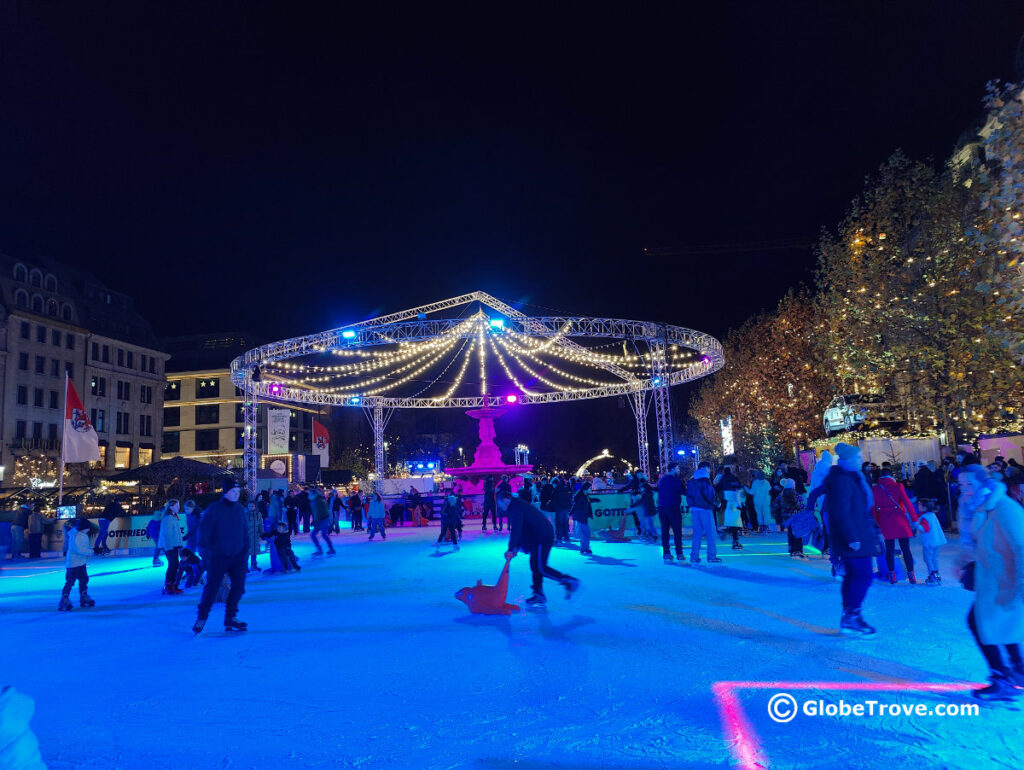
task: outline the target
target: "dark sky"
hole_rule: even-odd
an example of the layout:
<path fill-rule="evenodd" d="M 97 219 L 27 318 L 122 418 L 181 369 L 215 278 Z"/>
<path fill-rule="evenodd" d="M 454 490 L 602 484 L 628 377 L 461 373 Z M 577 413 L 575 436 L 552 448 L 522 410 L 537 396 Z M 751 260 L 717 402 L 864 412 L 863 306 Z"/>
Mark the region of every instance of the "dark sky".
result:
<path fill-rule="evenodd" d="M 642 11 L 634 3 L 597 11 L 598 4 L 412 5 L 305 3 L 53 3 L 0 1 L 0 250 L 16 256 L 46 255 L 89 267 L 109 284 L 134 296 L 160 335 L 242 328 L 278 340 L 476 289 L 546 309 L 674 322 L 720 335 L 812 275 L 811 249 L 665 258 L 644 257 L 644 246 L 675 249 L 791 238 L 814 239 L 823 225 L 834 226 L 863 181 L 893 150 L 943 159 L 978 113 L 986 80 L 1012 77 L 1016 43 L 1024 28 L 1024 3 L 1007 1 L 674 3 Z"/>

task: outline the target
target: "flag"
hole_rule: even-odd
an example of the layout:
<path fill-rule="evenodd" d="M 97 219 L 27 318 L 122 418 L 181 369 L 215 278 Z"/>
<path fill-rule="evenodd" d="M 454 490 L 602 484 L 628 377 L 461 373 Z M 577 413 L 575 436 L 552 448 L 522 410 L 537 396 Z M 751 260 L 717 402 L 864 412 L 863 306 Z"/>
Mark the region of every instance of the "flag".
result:
<path fill-rule="evenodd" d="M 320 457 L 320 468 L 327 468 L 329 464 L 329 433 L 326 427 L 316 420 L 313 420 L 313 453 Z"/>
<path fill-rule="evenodd" d="M 98 436 L 90 421 L 82 403 L 69 378 L 66 377 L 66 398 L 62 456 L 65 463 L 100 461 L 99 441 Z"/>

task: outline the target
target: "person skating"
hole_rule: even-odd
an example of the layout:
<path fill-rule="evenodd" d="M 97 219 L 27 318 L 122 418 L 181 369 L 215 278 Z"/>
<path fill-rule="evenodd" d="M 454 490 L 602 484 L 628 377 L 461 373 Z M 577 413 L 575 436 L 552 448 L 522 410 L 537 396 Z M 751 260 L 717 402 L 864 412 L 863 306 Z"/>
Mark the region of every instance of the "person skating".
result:
<path fill-rule="evenodd" d="M 888 579 L 891 584 L 897 583 L 895 568 L 895 545 L 898 540 L 902 552 L 908 580 L 912 585 L 917 583 L 914 571 L 914 561 L 910 546 L 910 538 L 914 535 L 913 527 L 917 520 L 918 515 L 903 486 L 895 481 L 890 468 L 882 467 L 877 483 L 872 488 L 874 500 L 873 515 L 881 530 L 885 543 L 885 560 L 888 571 Z"/>
<path fill-rule="evenodd" d="M 296 557 L 292 549 L 289 523 L 283 520 L 277 522 L 272 530 L 263 534 L 262 537 L 272 543 L 272 547 L 276 550 L 282 569 L 286 574 L 295 571 L 301 571 Z"/>
<path fill-rule="evenodd" d="M 512 490 L 511 484 L 507 475 L 503 475 L 500 482 L 495 489 L 495 501 L 499 492 L 507 492 L 511 494 Z M 496 505 L 495 509 L 496 525 L 497 532 L 502 532 L 505 521 L 505 515 L 502 509 Z"/>
<path fill-rule="evenodd" d="M 787 533 L 789 554 L 793 558 L 806 558 L 803 549 L 803 540 L 795 536 L 788 522 L 803 508 L 796 490 L 796 480 L 785 476 L 781 481 L 782 490 L 772 503 L 772 508 L 777 520 L 784 524 Z"/>
<path fill-rule="evenodd" d="M 260 550 L 261 538 L 265 528 L 263 515 L 256 501 L 249 500 L 246 505 L 246 517 L 249 541 L 248 547 L 249 551 L 249 572 L 257 573 L 262 571 L 257 562 L 257 556 Z"/>
<path fill-rule="evenodd" d="M 585 481 L 573 499 L 571 511 L 572 517 L 576 523 L 576 527 L 580 540 L 580 554 L 585 555 L 593 555 L 590 546 L 590 521 L 593 514 L 593 508 L 589 497 L 590 483 Z"/>
<path fill-rule="evenodd" d="M 183 541 L 179 514 L 179 501 L 175 499 L 170 499 L 163 509 L 157 543 L 159 548 L 163 550 L 167 558 L 167 566 L 162 593 L 166 595 L 176 595 L 184 592 L 178 587 L 179 556 Z"/>
<path fill-rule="evenodd" d="M 939 569 L 939 552 L 941 548 L 947 541 L 936 513 L 937 504 L 932 500 L 921 500 L 922 510 L 916 526 L 921 538 L 924 560 L 930 573 L 925 582 L 927 586 L 936 586 L 941 585 L 941 577 Z"/>
<path fill-rule="evenodd" d="M 513 497 L 510 489 L 497 491 L 496 504 L 500 513 L 508 518 L 510 534 L 506 557 L 511 560 L 520 551 L 529 554 L 532 579 L 533 595 L 526 600 L 527 605 L 538 607 L 547 603 L 543 588 L 543 578 L 554 579 L 566 589 L 566 595 L 568 599 L 580 588 L 580 581 L 551 567 L 548 560 L 554 540 L 554 529 L 542 512 L 533 506 Z"/>
<path fill-rule="evenodd" d="M 569 512 L 574 504 L 569 487 L 556 477 L 553 483 L 550 497 L 548 503 L 549 508 L 554 514 L 554 521 L 556 537 L 556 541 L 567 545 L 570 541 L 569 536 Z M 587 537 L 589 544 L 589 526 L 588 524 Z M 590 517 L 586 519 L 588 523 Z"/>
<path fill-rule="evenodd" d="M 362 499 L 357 491 L 352 494 L 349 499 L 349 508 L 351 520 L 351 527 L 352 531 L 362 531 L 363 505 Z"/>
<path fill-rule="evenodd" d="M 679 477 L 680 469 L 677 463 L 670 463 L 666 472 L 658 479 L 658 512 L 662 533 L 663 559 L 667 565 L 673 562 L 669 544 L 670 530 L 673 534 L 676 558 L 681 561 L 683 557 L 681 536 L 682 520 L 681 508 L 684 491 L 683 485 Z"/>
<path fill-rule="evenodd" d="M 373 540 L 376 533 L 380 534 L 382 540 L 386 540 L 385 522 L 386 512 L 383 500 L 379 492 L 374 492 L 370 499 L 368 515 L 369 521 L 369 536 L 368 540 Z M 393 521 L 391 526 L 396 526 Z"/>
<path fill-rule="evenodd" d="M 240 599 L 244 593 L 248 552 L 248 528 L 245 509 L 238 502 L 241 490 L 233 477 L 222 480 L 222 497 L 207 508 L 202 515 L 199 532 L 200 551 L 207 568 L 207 579 L 198 608 L 197 618 L 192 631 L 198 635 L 204 628 L 218 590 L 226 575 L 230 583 L 230 588 L 227 595 L 224 622 L 226 631 L 246 631 L 247 624 L 236 619 Z"/>
<path fill-rule="evenodd" d="M 708 563 L 718 563 L 722 561 L 717 555 L 716 527 L 714 516 L 714 508 L 717 502 L 715 493 L 710 477 L 710 462 L 701 462 L 686 488 L 686 496 L 691 515 L 693 528 L 690 558 L 690 564 L 701 564 L 700 551 L 702 538 L 706 543 L 706 554 Z M 664 549 L 667 557 L 667 531 L 663 528 L 662 532 Z M 665 559 L 670 563 L 670 558 Z"/>
<path fill-rule="evenodd" d="M 841 559 L 844 571 L 841 589 L 842 605 L 840 632 L 847 635 L 872 635 L 876 630 L 862 618 L 862 607 L 872 580 L 872 558 L 880 554 L 879 534 L 871 514 L 874 499 L 870 486 L 860 469 L 861 456 L 859 447 L 840 442 L 835 449 L 839 463 L 831 468 L 823 483 L 831 547 Z"/>
<path fill-rule="evenodd" d="M 19 507 L 15 514 L 11 526 L 12 540 L 11 561 L 23 558 L 22 553 L 25 548 L 25 536 L 29 523 L 29 519 L 32 511 L 30 506 L 27 502 L 23 502 Z"/>
<path fill-rule="evenodd" d="M 308 498 L 314 521 L 311 537 L 316 550 L 313 556 L 319 557 L 324 555 L 317 536 L 319 534 L 323 537 L 328 549 L 328 556 L 334 556 L 336 552 L 330 538 L 331 515 L 327 503 L 323 495 L 316 488 L 311 488 L 308 492 Z"/>
<path fill-rule="evenodd" d="M 440 534 L 436 543 L 436 547 L 440 547 L 445 540 L 446 536 L 450 535 L 454 550 L 460 550 L 458 538 L 461 520 L 460 509 L 456 495 L 450 494 L 445 499 L 441 513 L 441 519 L 442 525 Z"/>
<path fill-rule="evenodd" d="M 46 518 L 42 513 L 42 506 L 38 502 L 33 505 L 32 513 L 29 518 L 29 559 L 37 559 L 41 558 L 41 548 L 43 535 L 46 527 Z"/>
<path fill-rule="evenodd" d="M 723 515 L 723 525 L 726 532 L 732 534 L 732 550 L 738 550 L 743 548 L 739 540 L 739 534 L 743 526 L 741 509 L 743 494 L 743 488 L 736 474 L 737 468 L 736 458 L 731 455 L 725 458 L 723 469 L 716 479 L 714 487 L 725 503 L 725 509 Z"/>
<path fill-rule="evenodd" d="M 91 552 L 89 541 L 90 522 L 84 518 L 79 518 L 74 521 L 74 526 L 66 532 L 66 541 L 67 549 L 65 558 L 66 578 L 58 608 L 61 612 L 73 609 L 69 596 L 72 588 L 77 580 L 80 596 L 79 606 L 83 608 L 94 607 L 95 603 L 87 592 L 88 583 L 87 560 Z"/>

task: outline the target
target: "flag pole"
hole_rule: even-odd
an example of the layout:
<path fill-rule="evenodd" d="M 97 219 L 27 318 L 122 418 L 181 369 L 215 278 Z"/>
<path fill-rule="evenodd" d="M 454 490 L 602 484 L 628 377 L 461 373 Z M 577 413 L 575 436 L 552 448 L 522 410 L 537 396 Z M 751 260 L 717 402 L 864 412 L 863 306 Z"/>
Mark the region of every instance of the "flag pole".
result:
<path fill-rule="evenodd" d="M 64 411 L 65 417 L 62 422 L 61 445 L 61 457 L 59 475 L 59 484 L 58 507 L 62 506 L 63 488 L 63 478 L 65 466 L 65 451 L 66 443 L 65 438 L 67 419 L 67 406 L 68 388 L 69 376 L 65 371 L 65 386 Z"/>

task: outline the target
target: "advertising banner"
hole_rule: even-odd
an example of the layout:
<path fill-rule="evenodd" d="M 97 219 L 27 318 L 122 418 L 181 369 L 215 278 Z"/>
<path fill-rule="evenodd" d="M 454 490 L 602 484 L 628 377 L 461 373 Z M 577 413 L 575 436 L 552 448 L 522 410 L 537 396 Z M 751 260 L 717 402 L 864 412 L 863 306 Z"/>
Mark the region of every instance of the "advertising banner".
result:
<path fill-rule="evenodd" d="M 288 409 L 268 409 L 267 413 L 268 427 L 268 436 L 267 455 L 289 454 L 289 439 L 290 413 Z"/>

